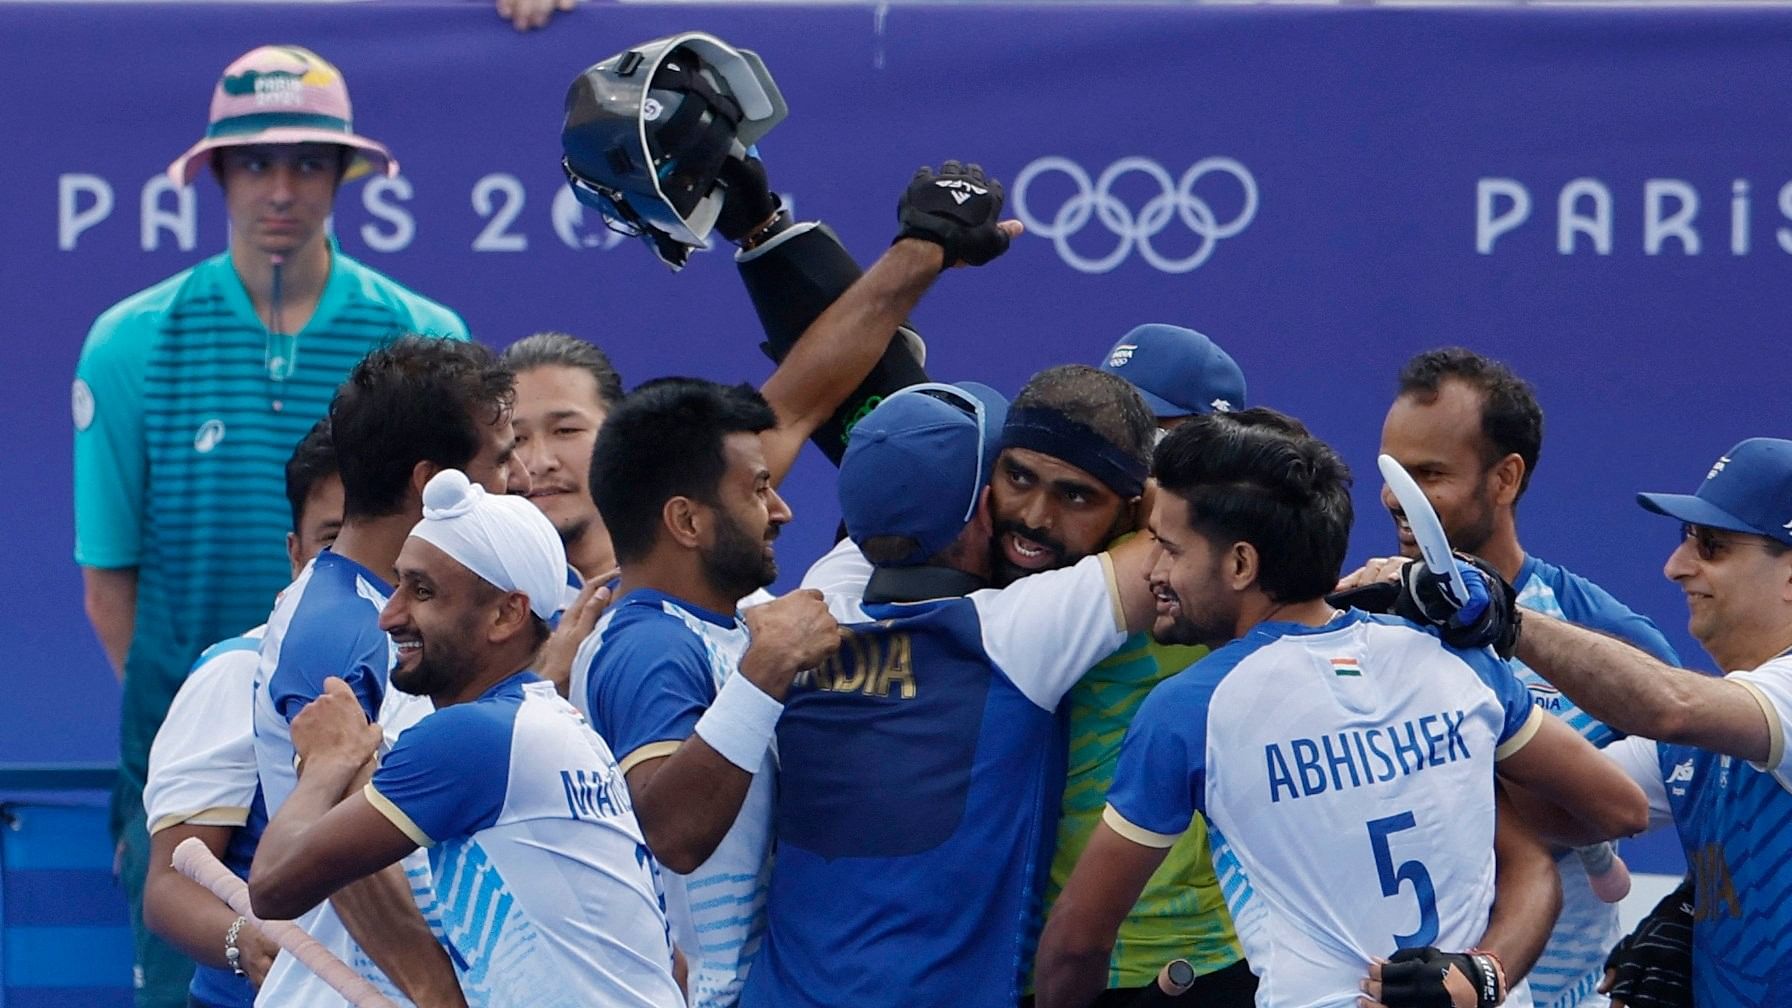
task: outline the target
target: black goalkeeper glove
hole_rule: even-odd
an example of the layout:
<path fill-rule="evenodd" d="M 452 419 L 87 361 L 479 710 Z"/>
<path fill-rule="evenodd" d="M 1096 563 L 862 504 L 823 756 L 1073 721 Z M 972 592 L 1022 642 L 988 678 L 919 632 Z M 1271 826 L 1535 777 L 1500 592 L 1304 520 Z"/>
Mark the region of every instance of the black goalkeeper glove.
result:
<path fill-rule="evenodd" d="M 1616 945 L 1604 965 L 1610 988 L 1601 987 L 1612 997 L 1629 1008 L 1691 1008 L 1693 1001 L 1690 983 L 1692 967 L 1691 954 L 1694 901 L 1694 879 L 1689 875 L 1681 885 L 1667 896 L 1640 922 L 1635 930 Z"/>
<path fill-rule="evenodd" d="M 1477 1008 L 1494 1008 L 1506 999 L 1507 989 L 1503 970 L 1494 954 L 1482 952 L 1445 953 L 1432 946 L 1399 950 L 1381 967 L 1382 983 L 1381 1002 L 1391 1008 L 1452 1008 L 1453 1002 L 1444 984 L 1447 971 L 1453 966 L 1467 979 L 1475 991 Z"/>
<path fill-rule="evenodd" d="M 1510 659 L 1519 634 L 1521 613 L 1512 588 L 1492 567 L 1477 557 L 1456 553 L 1471 599 L 1460 605 L 1445 592 L 1446 577 L 1434 573 L 1421 560 L 1406 564 L 1397 580 L 1377 582 L 1326 596 L 1329 604 L 1339 607 L 1354 607 L 1369 612 L 1393 614 L 1415 623 L 1436 627 L 1445 642 L 1457 648 L 1493 647 L 1500 657 Z"/>
<path fill-rule="evenodd" d="M 763 163 L 756 157 L 749 156 L 744 158 L 729 157 L 718 172 L 718 186 L 724 193 L 723 203 L 716 220 L 715 229 L 729 242 L 738 243 L 772 220 L 781 211 L 781 200 L 771 191 Z"/>
<path fill-rule="evenodd" d="M 980 165 L 947 161 L 936 171 L 926 166 L 918 170 L 898 203 L 898 217 L 901 228 L 896 239 L 915 238 L 938 244 L 944 249 L 946 267 L 962 262 L 971 265 L 983 265 L 1003 253 L 1010 245 L 1010 237 L 998 226 L 1005 193 L 999 181 L 986 177 Z"/>

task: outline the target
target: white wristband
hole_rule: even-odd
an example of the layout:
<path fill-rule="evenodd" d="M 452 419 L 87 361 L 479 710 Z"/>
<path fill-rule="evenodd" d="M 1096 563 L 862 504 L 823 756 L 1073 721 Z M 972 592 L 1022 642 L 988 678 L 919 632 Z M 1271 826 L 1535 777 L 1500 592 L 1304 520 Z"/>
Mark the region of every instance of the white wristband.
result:
<path fill-rule="evenodd" d="M 775 732 L 777 722 L 783 710 L 783 705 L 762 691 L 743 675 L 735 674 L 724 683 L 714 702 L 699 719 L 695 731 L 705 742 L 731 763 L 751 774 L 759 769 Z"/>

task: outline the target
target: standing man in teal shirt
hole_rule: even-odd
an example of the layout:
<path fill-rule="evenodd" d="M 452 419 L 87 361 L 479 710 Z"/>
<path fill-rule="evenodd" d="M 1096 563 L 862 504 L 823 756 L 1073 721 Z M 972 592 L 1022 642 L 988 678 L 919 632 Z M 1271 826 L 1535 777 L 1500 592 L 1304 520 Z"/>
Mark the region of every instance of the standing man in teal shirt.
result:
<path fill-rule="evenodd" d="M 135 980 L 138 1006 L 183 1006 L 192 964 L 142 928 L 141 897 L 148 843 L 141 795 L 151 742 L 187 669 L 206 644 L 262 621 L 290 574 L 282 543 L 287 520 L 281 465 L 292 448 L 324 413 L 334 390 L 367 351 L 407 331 L 467 339 L 460 317 L 342 254 L 325 229 L 341 182 L 372 172 L 397 173 L 397 163 L 382 145 L 354 133 L 346 84 L 334 65 L 296 46 L 263 46 L 228 66 L 214 91 L 207 134 L 169 167 L 170 178 L 188 185 L 207 164 L 222 188 L 230 221 L 230 249 L 112 306 L 96 320 L 83 348 L 74 384 L 76 561 L 83 569 L 86 612 L 123 683 L 121 765 L 112 814 L 137 947 Z"/>

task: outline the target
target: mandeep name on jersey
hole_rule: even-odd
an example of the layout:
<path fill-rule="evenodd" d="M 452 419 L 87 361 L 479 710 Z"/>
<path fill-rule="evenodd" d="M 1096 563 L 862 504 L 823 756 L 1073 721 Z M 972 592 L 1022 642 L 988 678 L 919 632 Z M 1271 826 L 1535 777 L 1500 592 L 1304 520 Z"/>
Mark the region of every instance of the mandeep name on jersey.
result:
<path fill-rule="evenodd" d="M 632 811 L 632 801 L 619 769 L 611 767 L 598 770 L 561 770 L 559 774 L 570 814 L 576 819 L 601 820 Z"/>
<path fill-rule="evenodd" d="M 1416 773 L 1428 766 L 1439 766 L 1472 756 L 1460 730 L 1467 713 L 1461 710 L 1432 714 L 1391 725 L 1347 730 L 1313 739 L 1304 737 L 1264 746 L 1272 804 L 1286 796 L 1291 800 L 1323 793 L 1361 787 Z"/>

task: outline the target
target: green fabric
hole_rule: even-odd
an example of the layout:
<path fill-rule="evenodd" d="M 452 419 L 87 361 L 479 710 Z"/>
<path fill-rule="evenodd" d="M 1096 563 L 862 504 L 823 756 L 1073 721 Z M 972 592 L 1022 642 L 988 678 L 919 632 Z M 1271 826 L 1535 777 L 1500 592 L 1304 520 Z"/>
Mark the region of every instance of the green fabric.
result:
<path fill-rule="evenodd" d="M 226 252 L 121 302 L 96 321 L 77 365 L 75 460 L 76 561 L 84 566 L 138 569 L 135 634 L 126 658 L 121 720 L 121 771 L 113 809 L 115 831 L 143 815 L 140 797 L 151 741 L 188 669 L 203 648 L 265 620 L 276 594 L 291 578 L 283 541 L 291 520 L 284 494 L 284 464 L 297 442 L 323 414 L 335 389 L 367 351 L 407 331 L 466 339 L 466 327 L 455 314 L 335 251 L 329 279 L 313 317 L 296 338 L 296 367 L 284 382 L 268 378 L 268 337 Z M 83 386 L 91 396 L 90 415 L 80 407 Z"/>
<path fill-rule="evenodd" d="M 1131 636 L 1120 648 L 1089 671 L 1065 698 L 1069 737 L 1068 774 L 1046 896 L 1048 913 L 1101 818 L 1123 739 L 1132 718 L 1153 687 L 1205 656 L 1207 648 L 1158 645 L 1142 632 Z M 1137 905 L 1123 923 L 1110 961 L 1108 988 L 1139 987 L 1152 982 L 1165 961 L 1185 957 L 1199 974 L 1214 972 L 1244 957 L 1213 870 L 1204 822 L 1198 816 L 1144 888 Z"/>
<path fill-rule="evenodd" d="M 135 1008 L 186 1008 L 195 964 L 185 953 L 149 931 L 143 924 L 143 895 L 150 849 L 150 840 L 142 815 L 126 824 L 119 848 L 119 881 L 125 890 L 133 939 L 133 983 Z M 141 805 L 140 792 L 136 800 Z"/>

